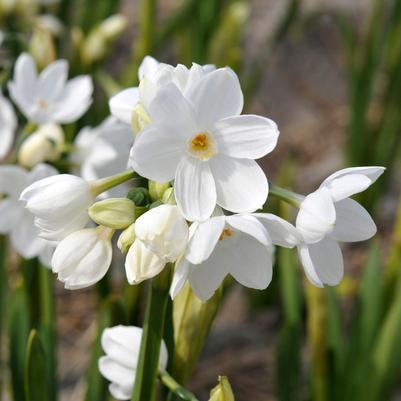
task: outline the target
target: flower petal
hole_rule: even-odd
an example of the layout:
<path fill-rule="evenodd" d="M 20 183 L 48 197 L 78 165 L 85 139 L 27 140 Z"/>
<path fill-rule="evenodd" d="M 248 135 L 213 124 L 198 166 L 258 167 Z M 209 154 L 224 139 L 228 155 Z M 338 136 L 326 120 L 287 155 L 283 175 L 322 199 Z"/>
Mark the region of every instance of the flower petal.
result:
<path fill-rule="evenodd" d="M 337 285 L 342 279 L 344 272 L 343 260 L 341 250 L 336 242 L 326 238 L 321 241 L 313 244 L 304 245 L 298 246 L 299 255 L 306 274 L 312 284 L 318 287 L 322 287 L 326 284 L 332 286 Z"/>
<path fill-rule="evenodd" d="M 173 301 L 183 288 L 188 278 L 190 270 L 190 264 L 188 260 L 184 257 L 183 257 L 177 261 L 170 290 L 170 295 Z"/>
<path fill-rule="evenodd" d="M 222 68 L 205 75 L 198 83 L 190 88 L 188 92 L 187 97 L 191 102 L 197 115 L 197 120 L 203 129 L 211 129 L 216 122 L 224 118 L 239 115 L 243 107 L 243 96 L 238 78 L 234 71 L 229 68 Z"/>
<path fill-rule="evenodd" d="M 217 204 L 229 211 L 238 213 L 247 212 L 251 212 L 263 206 L 267 198 L 268 192 L 268 182 L 263 171 L 254 160 L 242 159 L 236 159 L 222 155 L 218 155 L 210 160 L 211 169 L 215 180 L 217 195 Z"/>
<path fill-rule="evenodd" d="M 132 113 L 135 107 L 139 100 L 139 91 L 137 87 L 133 87 L 121 91 L 112 97 L 109 101 L 109 106 L 111 114 L 123 122 L 131 125 Z"/>
<path fill-rule="evenodd" d="M 212 213 L 216 205 L 216 190 L 214 180 L 208 163 L 199 160 L 192 157 L 184 157 L 178 165 L 175 177 L 175 195 L 177 203 L 186 219 L 192 221 L 201 221 L 207 219 Z"/>
<path fill-rule="evenodd" d="M 19 202 L 12 199 L 7 199 L 7 198 L 0 201 L 0 234 L 8 234 L 13 228 L 17 226 L 24 212 L 23 206 Z"/>
<path fill-rule="evenodd" d="M 17 126 L 17 121 L 15 113 L 10 102 L 0 93 L 0 159 L 4 158 L 8 154 L 11 149 L 12 145 L 14 141 L 15 133 Z"/>
<path fill-rule="evenodd" d="M 336 215 L 336 223 L 330 236 L 340 242 L 354 242 L 366 240 L 374 236 L 377 230 L 374 222 L 368 212 L 357 202 L 351 199 L 344 199 L 335 203 Z"/>
<path fill-rule="evenodd" d="M 149 79 L 151 79 L 156 73 L 158 69 L 160 63 L 154 58 L 150 56 L 145 56 L 140 65 L 138 71 L 138 79 L 140 80 L 144 78 L 145 77 Z"/>
<path fill-rule="evenodd" d="M 28 174 L 22 167 L 15 165 L 2 165 L 0 168 L 0 194 L 5 194 L 14 199 L 14 200 L 18 200 L 21 192 L 29 183 L 28 178 Z"/>
<path fill-rule="evenodd" d="M 331 197 L 330 192 L 327 188 L 323 187 L 305 197 L 300 206 L 300 209 L 296 221 L 296 226 L 306 242 L 311 243 L 317 242 L 324 238 L 329 233 L 332 231 L 335 223 L 336 215 L 334 204 Z"/>
<path fill-rule="evenodd" d="M 254 217 L 250 215 L 234 215 L 226 217 L 226 222 L 235 229 L 252 237 L 258 241 L 262 244 L 266 246 L 272 243 L 271 239 L 269 234 L 261 222 L 260 222 Z"/>
<path fill-rule="evenodd" d="M 268 232 L 272 240 L 272 243 L 276 245 L 288 248 L 292 248 L 297 245 L 302 241 L 302 237 L 299 233 L 297 229 L 290 223 L 283 219 L 273 214 L 267 213 L 256 213 L 251 214 L 258 219 L 264 226 Z"/>
<path fill-rule="evenodd" d="M 68 61 L 59 59 L 48 65 L 41 73 L 38 80 L 37 85 L 37 90 L 36 94 L 38 98 L 40 98 L 49 102 L 54 101 L 60 93 L 65 85 L 67 79 L 68 73 Z"/>
<path fill-rule="evenodd" d="M 229 117 L 219 121 L 215 125 L 213 129 L 213 133 L 217 143 L 219 152 L 225 155 L 237 158 L 256 159 L 261 158 L 272 151 L 276 147 L 279 133 L 276 123 L 270 119 L 254 115 L 241 115 L 239 116 Z"/>

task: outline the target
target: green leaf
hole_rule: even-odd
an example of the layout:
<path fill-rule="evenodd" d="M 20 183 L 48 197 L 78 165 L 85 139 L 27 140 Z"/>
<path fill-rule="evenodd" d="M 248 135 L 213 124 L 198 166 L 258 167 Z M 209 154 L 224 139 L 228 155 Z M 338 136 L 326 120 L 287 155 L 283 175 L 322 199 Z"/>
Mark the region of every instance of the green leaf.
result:
<path fill-rule="evenodd" d="M 26 356 L 24 374 L 25 372 L 25 381 L 24 379 L 25 389 L 26 401 L 50 401 L 50 396 L 47 379 L 49 366 L 47 364 L 45 352 L 42 343 L 36 330 L 32 330 L 29 336 Z"/>

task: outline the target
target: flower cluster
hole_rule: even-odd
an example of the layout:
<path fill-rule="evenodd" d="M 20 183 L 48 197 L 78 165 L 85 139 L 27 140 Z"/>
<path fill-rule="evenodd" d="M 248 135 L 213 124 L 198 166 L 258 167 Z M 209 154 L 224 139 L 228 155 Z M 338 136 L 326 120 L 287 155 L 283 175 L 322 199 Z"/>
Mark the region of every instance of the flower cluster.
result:
<path fill-rule="evenodd" d="M 105 275 L 112 262 L 112 238 L 119 229 L 118 246 L 126 254 L 125 267 L 128 283 L 136 284 L 156 276 L 168 265 L 176 265 L 170 294 L 174 298 L 188 282 L 200 300 L 207 301 L 229 275 L 246 287 L 264 290 L 272 279 L 274 246 L 297 248 L 307 277 L 315 286 L 338 285 L 343 275 L 343 260 L 338 242 L 361 241 L 374 236 L 376 228 L 367 211 L 349 197 L 368 188 L 384 172 L 382 167 L 360 167 L 341 170 L 327 178 L 317 190 L 306 197 L 287 191 L 284 197 L 277 188 L 272 194 L 288 200 L 299 208 L 295 225 L 273 214 L 263 212 L 269 193 L 269 181 L 256 161 L 273 151 L 278 141 L 279 131 L 275 122 L 263 116 L 242 114 L 243 96 L 237 75 L 229 68 L 217 68 L 213 65 L 171 66 L 146 56 L 139 70 L 139 86 L 123 90 L 110 99 L 111 116 L 97 128 L 85 127 L 77 134 L 73 146 L 66 144 L 60 124 L 76 121 L 91 103 L 92 85 L 89 77 L 79 77 L 67 82 L 67 63 L 61 60 L 49 65 L 38 75 L 32 59 L 24 53 L 17 61 L 13 81 L 9 83 L 10 96 L 29 121 L 40 125 L 19 147 L 18 159 L 23 166 L 32 169 L 30 173 L 17 166 L 2 166 L 0 173 L 0 206 L 7 214 L 0 227 L 1 231 L 14 237 L 17 250 L 25 257 L 39 256 L 46 243 L 56 247 L 51 264 L 53 270 L 68 289 L 84 288 L 95 283 Z M 8 154 L 16 124 L 11 105 L 1 96 L 0 118 L 4 123 L 0 146 L 0 156 Z M 66 152 L 76 174 L 59 174 L 44 162 L 54 162 Z M 136 177 L 141 185 L 132 187 L 125 182 Z M 30 228 L 21 232 L 22 222 Z"/>

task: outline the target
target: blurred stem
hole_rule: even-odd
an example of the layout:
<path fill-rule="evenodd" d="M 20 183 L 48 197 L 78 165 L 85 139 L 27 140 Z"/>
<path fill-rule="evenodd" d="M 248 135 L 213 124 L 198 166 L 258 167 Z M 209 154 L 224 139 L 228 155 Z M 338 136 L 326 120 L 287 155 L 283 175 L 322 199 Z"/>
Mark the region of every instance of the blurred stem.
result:
<path fill-rule="evenodd" d="M 269 194 L 274 196 L 280 199 L 293 206 L 298 207 L 303 199 L 303 196 L 302 196 L 291 191 L 280 187 L 276 185 L 271 182 L 269 182 Z"/>
<path fill-rule="evenodd" d="M 132 401 L 153 401 L 156 399 L 157 387 L 157 381 L 159 369 L 159 362 L 160 352 L 165 323 L 171 278 L 172 266 L 168 263 L 161 273 L 152 280 L 151 287 L 149 293 L 145 318 L 143 326 L 143 331 L 134 388 L 132 397 Z"/>
<path fill-rule="evenodd" d="M 133 170 L 128 170 L 118 174 L 97 180 L 91 183 L 91 189 L 92 193 L 96 196 L 106 191 L 127 181 L 131 179 L 135 178 L 136 174 Z"/>
<path fill-rule="evenodd" d="M 198 401 L 196 397 L 190 392 L 179 384 L 168 372 L 164 371 L 162 371 L 159 376 L 163 384 L 173 393 L 180 399 L 186 401 Z"/>
<path fill-rule="evenodd" d="M 327 323 L 326 305 L 325 292 L 321 289 L 315 287 L 306 282 L 306 297 L 308 316 L 307 329 L 311 363 L 312 370 L 311 374 L 312 382 L 312 399 L 315 401 L 328 401 L 327 382 L 327 377 L 328 369 L 326 357 L 327 341 L 326 331 Z"/>

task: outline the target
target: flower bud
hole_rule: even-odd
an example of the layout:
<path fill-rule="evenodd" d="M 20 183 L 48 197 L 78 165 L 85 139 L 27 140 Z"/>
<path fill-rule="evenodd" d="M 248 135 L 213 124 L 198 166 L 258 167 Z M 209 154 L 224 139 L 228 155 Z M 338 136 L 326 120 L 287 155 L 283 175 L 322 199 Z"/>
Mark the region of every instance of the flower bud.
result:
<path fill-rule="evenodd" d="M 234 394 L 233 394 L 231 386 L 226 376 L 219 376 L 219 383 L 215 388 L 211 390 L 210 397 L 209 401 L 235 401 Z"/>
<path fill-rule="evenodd" d="M 132 224 L 135 220 L 135 204 L 130 200 L 126 198 L 110 198 L 94 203 L 89 209 L 89 215 L 93 221 L 100 225 L 101 225 L 115 229 L 123 229 Z"/>
<path fill-rule="evenodd" d="M 123 231 L 120 235 L 118 239 L 117 245 L 120 250 L 122 253 L 126 253 L 135 240 L 136 239 L 135 230 L 135 224 L 133 223 Z"/>
<path fill-rule="evenodd" d="M 162 203 L 172 205 L 176 205 L 176 201 L 174 193 L 174 188 L 171 187 L 164 191 L 162 198 Z"/>
<path fill-rule="evenodd" d="M 170 184 L 169 182 L 161 183 L 155 182 L 157 181 L 150 180 L 149 183 L 149 194 L 153 202 L 159 200 L 161 200 L 165 191 L 170 188 Z"/>
<path fill-rule="evenodd" d="M 62 152 L 64 144 L 64 135 L 61 126 L 51 123 L 42 126 L 35 132 L 28 137 L 23 143 L 19 151 L 18 156 L 19 164 L 27 168 L 31 168 L 40 163 L 47 161 L 56 161 L 60 156 Z"/>
<path fill-rule="evenodd" d="M 29 44 L 29 51 L 33 57 L 39 69 L 42 69 L 56 60 L 56 52 L 54 44 L 53 38 L 50 32 L 37 26 L 37 28 L 35 28 Z"/>

